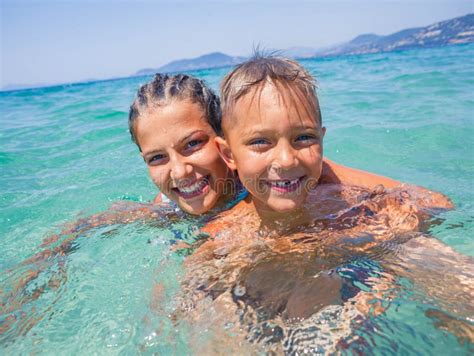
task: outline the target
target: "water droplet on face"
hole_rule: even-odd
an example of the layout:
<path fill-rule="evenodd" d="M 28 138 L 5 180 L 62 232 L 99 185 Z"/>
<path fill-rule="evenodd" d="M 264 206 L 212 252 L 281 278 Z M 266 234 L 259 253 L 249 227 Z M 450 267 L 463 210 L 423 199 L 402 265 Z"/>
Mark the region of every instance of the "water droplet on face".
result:
<path fill-rule="evenodd" d="M 228 322 L 224 325 L 224 329 L 227 330 L 228 330 L 234 327 L 234 323 L 230 322 Z"/>
<path fill-rule="evenodd" d="M 246 288 L 245 287 L 238 284 L 234 287 L 234 291 L 233 292 L 235 296 L 240 297 L 244 296 L 246 292 Z"/>

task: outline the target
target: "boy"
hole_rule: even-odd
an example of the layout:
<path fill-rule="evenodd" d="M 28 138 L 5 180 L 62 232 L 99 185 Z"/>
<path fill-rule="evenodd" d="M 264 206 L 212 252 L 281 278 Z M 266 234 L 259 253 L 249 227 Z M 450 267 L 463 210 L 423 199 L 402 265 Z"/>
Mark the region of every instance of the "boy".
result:
<path fill-rule="evenodd" d="M 390 294 L 393 277 L 379 270 L 384 254 L 393 254 L 380 243 L 390 241 L 397 244 L 412 238 L 427 215 L 426 208 L 451 208 L 452 204 L 443 195 L 415 187 L 403 187 L 387 192 L 382 186 L 371 192 L 362 188 L 328 184 L 321 177 L 323 166 L 323 138 L 325 133 L 312 77 L 297 63 L 288 59 L 256 57 L 239 66 L 226 76 L 221 86 L 224 138 L 215 138 L 222 157 L 231 170 L 236 170 L 242 183 L 249 192 L 249 197 L 230 210 L 221 214 L 202 230 L 213 236 L 187 259 L 187 277 L 184 290 L 191 291 L 196 313 L 189 313 L 184 317 L 196 317 L 200 330 L 212 327 L 221 335 L 220 321 L 229 319 L 218 314 L 240 315 L 236 328 L 248 330 L 247 340 L 274 344 L 269 348 L 278 352 L 284 347 L 286 352 L 303 351 L 290 340 L 291 332 L 307 323 L 309 328 L 318 328 L 318 319 L 331 312 L 339 333 L 322 348 L 327 352 L 333 351 L 338 340 L 350 334 L 350 323 L 354 318 L 383 311 L 382 301 Z M 356 283 L 369 285 L 366 291 L 354 286 L 353 281 L 337 271 L 355 269 Z M 375 260 L 370 267 L 352 267 L 350 262 L 359 258 Z M 377 273 L 381 276 L 372 285 L 366 282 Z M 394 181 L 387 179 L 387 186 L 392 187 Z"/>
<path fill-rule="evenodd" d="M 328 210 L 340 211 L 339 207 L 329 208 L 318 203 L 318 199 L 331 192 L 335 187 L 323 187 L 327 180 L 327 173 L 321 181 L 323 166 L 323 139 L 326 130 L 323 126 L 318 100 L 315 94 L 315 84 L 310 74 L 296 62 L 288 59 L 258 56 L 239 66 L 225 77 L 221 86 L 221 101 L 223 114 L 222 125 L 224 138 L 215 138 L 222 157 L 231 170 L 237 170 L 241 181 L 252 196 L 242 205 L 257 215 L 263 226 L 292 228 L 313 220 L 316 211 L 327 212 Z M 451 208 L 452 205 L 447 198 L 440 194 L 413 187 L 413 193 L 419 196 L 417 202 L 424 207 L 435 208 Z M 373 180 L 392 188 L 399 183 L 390 179 L 364 173 L 362 187 L 370 186 L 367 180 Z M 348 195 L 348 203 L 356 197 Z"/>

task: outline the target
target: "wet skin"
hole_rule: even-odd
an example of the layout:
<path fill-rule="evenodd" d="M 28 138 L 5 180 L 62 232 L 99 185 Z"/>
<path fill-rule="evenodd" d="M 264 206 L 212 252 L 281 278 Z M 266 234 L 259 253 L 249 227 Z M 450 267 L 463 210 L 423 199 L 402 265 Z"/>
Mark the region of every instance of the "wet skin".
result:
<path fill-rule="evenodd" d="M 225 140 L 217 138 L 222 156 L 230 168 L 237 171 L 242 182 L 252 196 L 257 210 L 284 213 L 294 210 L 302 206 L 307 197 L 309 188 L 315 185 L 321 176 L 323 161 L 322 155 L 323 151 L 322 140 L 326 130 L 319 125 L 319 119 L 305 110 L 304 103 L 297 101 L 289 102 L 281 95 L 289 95 L 279 91 L 272 83 L 265 85 L 258 94 L 259 100 L 255 99 L 255 93 L 251 92 L 247 94 L 236 103 L 233 112 L 233 117 L 224 121 Z"/>
<path fill-rule="evenodd" d="M 135 125 L 136 136 L 151 177 L 156 186 L 170 199 L 174 201 L 186 212 L 197 215 L 209 211 L 224 195 L 224 182 L 230 175 L 228 169 L 220 157 L 214 141 L 216 134 L 206 120 L 199 104 L 188 101 L 175 101 L 161 106 L 150 107 L 137 121 Z"/>

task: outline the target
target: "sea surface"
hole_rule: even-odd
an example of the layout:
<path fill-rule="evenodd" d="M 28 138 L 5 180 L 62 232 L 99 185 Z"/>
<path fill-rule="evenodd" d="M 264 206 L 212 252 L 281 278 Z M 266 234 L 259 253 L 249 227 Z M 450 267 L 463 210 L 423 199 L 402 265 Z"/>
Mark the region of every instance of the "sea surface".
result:
<path fill-rule="evenodd" d="M 131 141 L 127 126 L 128 109 L 139 86 L 152 78 L 138 77 L 6 92 L 0 92 L 0 298 L 0 354 L 135 354 L 140 353 L 179 354 L 188 353 L 188 331 L 179 329 L 165 317 L 170 310 L 163 310 L 161 318 L 151 317 L 152 286 L 157 279 L 165 286 L 170 308 L 183 270 L 181 255 L 172 252 L 169 242 L 196 230 L 196 221 L 184 219 L 165 226 L 141 222 L 106 224 L 98 228 L 81 231 L 66 254 L 44 259 L 33 266 L 42 273 L 20 291 L 21 306 L 8 313 L 15 299 L 9 299 L 31 266 L 22 262 L 45 248 L 40 246 L 44 239 L 64 229 L 67 224 L 117 206 L 151 201 L 157 192 L 149 177 L 137 148 Z M 324 125 L 327 129 L 323 154 L 336 162 L 442 192 L 454 202 L 456 209 L 442 214 L 442 222 L 429 230 L 430 234 L 463 255 L 474 256 L 474 44 L 450 47 L 321 59 L 301 60 L 302 64 L 316 77 Z M 356 346 L 358 351 L 370 354 L 467 354 L 472 345 L 437 327 L 427 313 L 423 298 L 408 298 L 409 290 L 380 317 L 376 327 L 359 330 L 358 334 L 366 336 L 366 342 Z M 191 71 L 217 90 L 220 81 L 230 68 Z M 354 351 L 348 341 L 344 353 Z"/>

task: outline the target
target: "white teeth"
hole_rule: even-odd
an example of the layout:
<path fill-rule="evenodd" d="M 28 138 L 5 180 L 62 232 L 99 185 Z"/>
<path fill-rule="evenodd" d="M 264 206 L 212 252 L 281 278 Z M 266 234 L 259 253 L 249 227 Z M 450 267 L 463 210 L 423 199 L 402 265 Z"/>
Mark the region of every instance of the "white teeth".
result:
<path fill-rule="evenodd" d="M 205 179 L 201 179 L 203 180 L 198 181 L 190 186 L 178 188 L 179 191 L 181 192 L 188 193 L 192 193 L 198 190 L 199 190 L 207 184 L 207 180 Z"/>
<path fill-rule="evenodd" d="M 288 180 L 274 181 L 270 182 L 270 184 L 278 187 L 287 187 L 291 185 L 296 184 L 298 183 L 299 179 L 295 179 L 293 180 Z"/>

